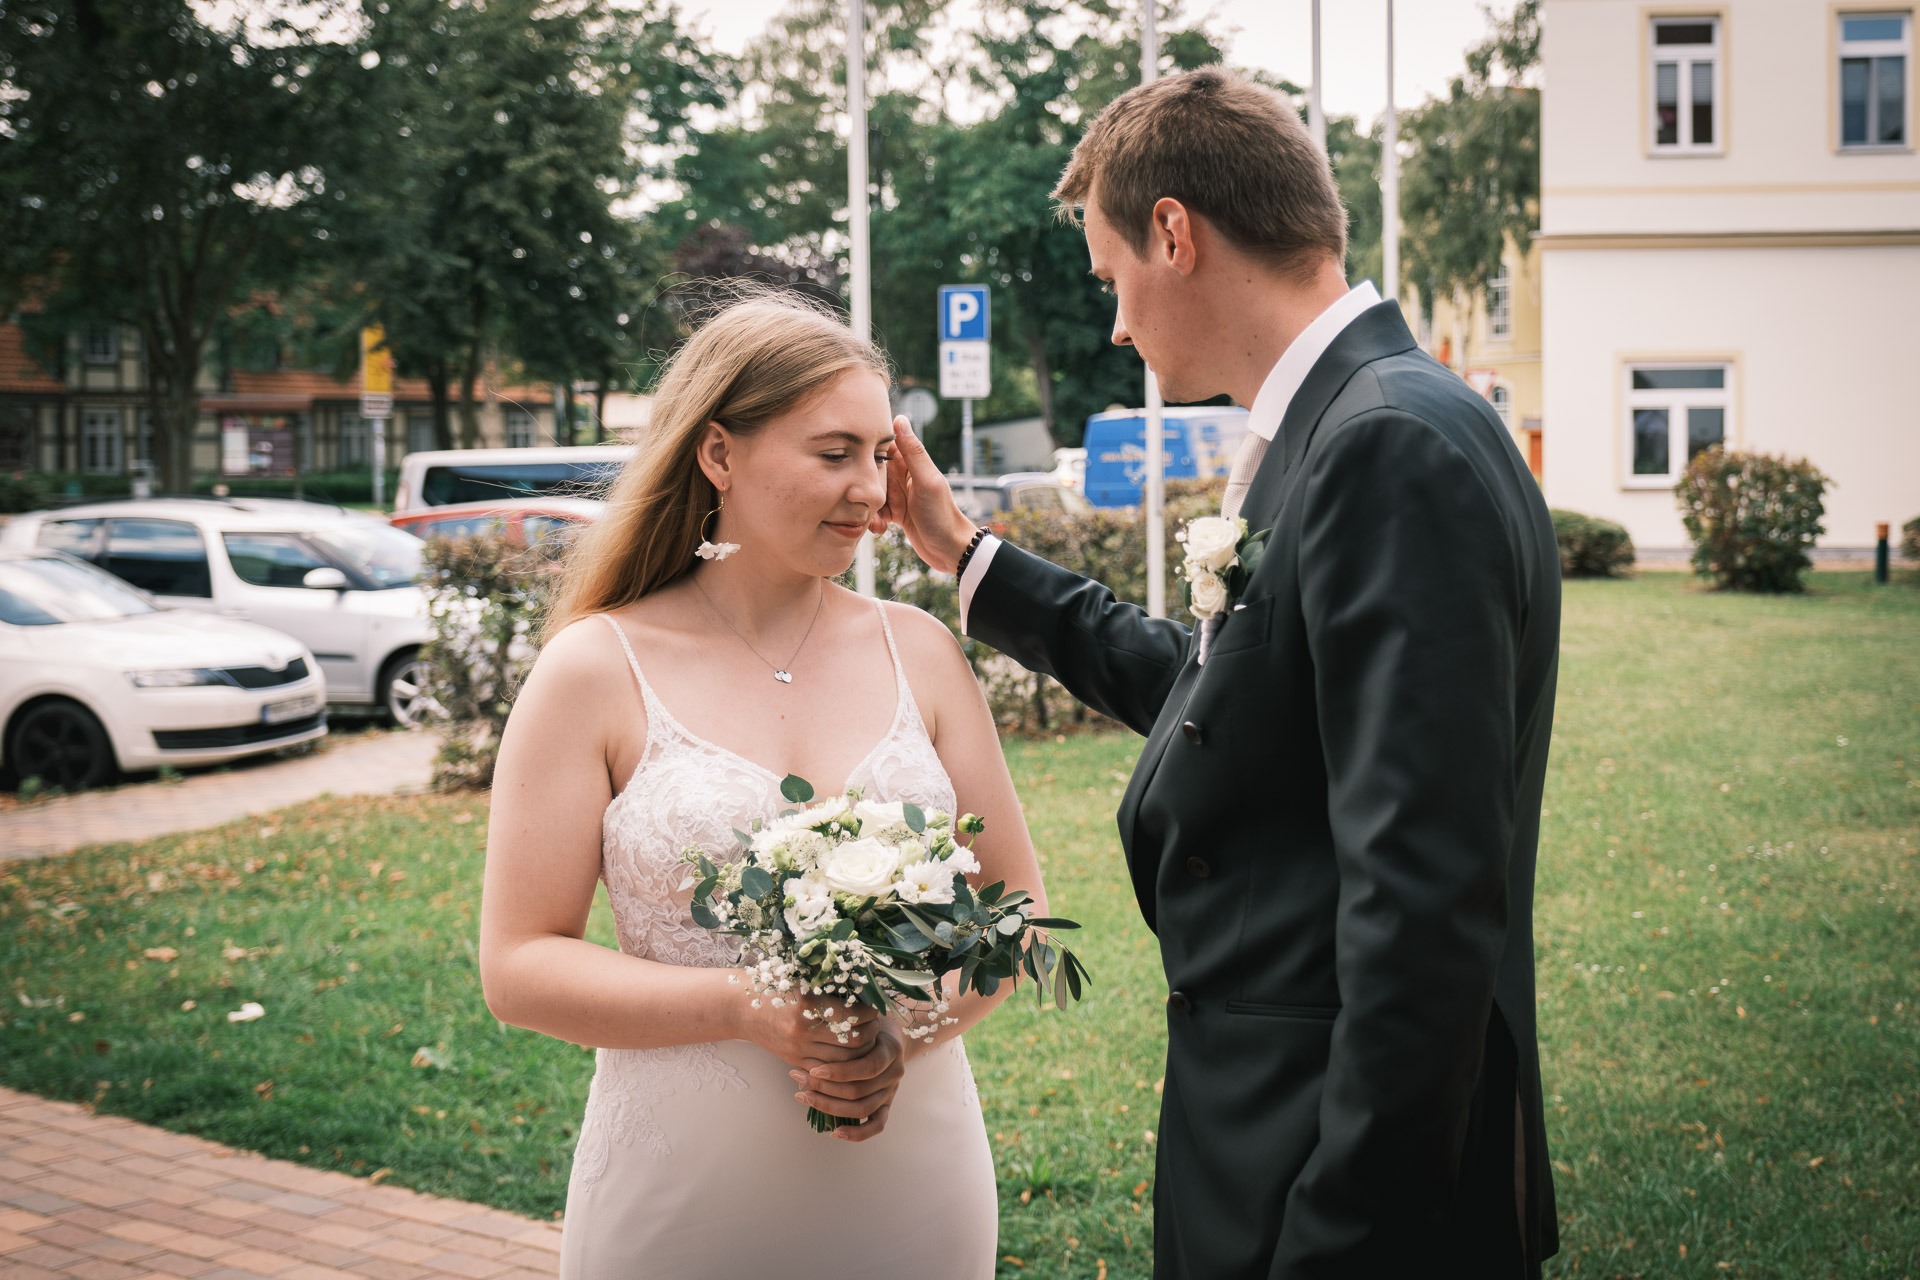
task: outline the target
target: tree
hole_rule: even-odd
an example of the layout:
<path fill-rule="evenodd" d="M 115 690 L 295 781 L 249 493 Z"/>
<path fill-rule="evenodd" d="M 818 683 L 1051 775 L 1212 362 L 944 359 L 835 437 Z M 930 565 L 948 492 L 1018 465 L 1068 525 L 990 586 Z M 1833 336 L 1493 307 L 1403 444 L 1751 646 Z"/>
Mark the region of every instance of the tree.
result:
<path fill-rule="evenodd" d="M 1499 269 L 1507 239 L 1525 254 L 1537 220 L 1539 193 L 1539 96 L 1527 80 L 1539 66 L 1539 0 L 1519 0 L 1510 16 L 1496 20 L 1487 39 L 1467 53 L 1467 72 L 1450 80 L 1447 93 L 1404 115 L 1400 133 L 1407 152 L 1402 170 L 1401 211 L 1406 277 L 1418 286 L 1424 306 L 1437 294 L 1462 295 L 1479 290 Z"/>
<path fill-rule="evenodd" d="M 142 338 L 156 464 L 164 488 L 188 487 L 201 374 L 214 333 L 260 273 L 280 270 L 301 259 L 328 177 L 330 140 L 338 137 L 343 102 L 340 47 L 318 43 L 310 33 L 335 21 L 333 0 L 278 14 L 251 7 L 229 26 L 211 26 L 188 0 L 15 0 L 0 12 L 0 292 L 16 302 L 30 299 L 52 314 L 134 326 Z"/>

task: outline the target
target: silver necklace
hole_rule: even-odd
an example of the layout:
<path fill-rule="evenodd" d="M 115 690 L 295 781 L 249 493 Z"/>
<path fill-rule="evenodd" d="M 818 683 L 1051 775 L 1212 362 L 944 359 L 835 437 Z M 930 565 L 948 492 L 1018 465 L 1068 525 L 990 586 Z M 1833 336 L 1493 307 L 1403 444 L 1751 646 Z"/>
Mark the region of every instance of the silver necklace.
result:
<path fill-rule="evenodd" d="M 793 680 L 790 668 L 807 642 L 824 606 L 824 579 L 821 580 L 820 594 L 815 613 L 803 637 L 785 664 L 777 665 L 766 658 L 726 616 L 718 607 L 696 578 L 691 578 L 693 584 L 703 597 L 711 610 L 742 642 L 745 646 L 772 669 L 774 678 L 784 684 L 792 684 Z"/>

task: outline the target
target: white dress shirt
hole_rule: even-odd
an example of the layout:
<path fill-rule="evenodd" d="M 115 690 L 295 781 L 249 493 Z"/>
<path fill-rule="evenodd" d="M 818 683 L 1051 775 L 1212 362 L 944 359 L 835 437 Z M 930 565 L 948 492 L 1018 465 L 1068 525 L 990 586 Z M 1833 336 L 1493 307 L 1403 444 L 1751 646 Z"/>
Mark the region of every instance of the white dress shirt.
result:
<path fill-rule="evenodd" d="M 1249 431 L 1273 443 L 1287 410 L 1312 368 L 1340 333 L 1364 312 L 1382 299 L 1372 282 L 1363 281 L 1317 316 L 1288 346 L 1264 381 L 1249 411 Z M 973 594 L 985 575 L 1001 540 L 990 534 L 982 539 L 959 581 L 959 613 L 962 633 L 967 633 L 967 619 Z"/>

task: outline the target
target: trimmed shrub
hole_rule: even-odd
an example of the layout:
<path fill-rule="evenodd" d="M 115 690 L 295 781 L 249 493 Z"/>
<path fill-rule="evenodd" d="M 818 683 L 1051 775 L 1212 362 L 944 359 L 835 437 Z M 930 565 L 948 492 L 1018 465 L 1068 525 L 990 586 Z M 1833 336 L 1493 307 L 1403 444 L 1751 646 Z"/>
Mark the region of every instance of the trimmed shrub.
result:
<path fill-rule="evenodd" d="M 36 473 L 0 474 L 0 514 L 15 514 L 44 508 L 51 501 L 51 491 L 42 475 Z"/>
<path fill-rule="evenodd" d="M 1566 510 L 1554 509 L 1550 512 L 1558 546 L 1561 570 L 1565 578 L 1623 576 L 1630 572 L 1635 560 L 1635 550 L 1630 536 L 1624 527 L 1609 521 Z"/>
<path fill-rule="evenodd" d="M 1900 553 L 1903 558 L 1920 563 L 1920 517 L 1916 517 L 1903 525 L 1899 546 Z"/>
<path fill-rule="evenodd" d="M 427 540 L 423 584 L 429 597 L 433 637 L 421 652 L 431 668 L 430 692 L 436 707 L 435 726 L 445 737 L 434 763 L 433 785 L 442 790 L 485 788 L 491 785 L 501 737 L 516 692 L 537 655 L 533 637 L 535 624 L 548 604 L 565 539 L 543 539 L 528 547 L 516 546 L 498 533 L 486 533 L 471 537 Z"/>
<path fill-rule="evenodd" d="M 1695 547 L 1692 559 L 1695 571 L 1723 589 L 1788 594 L 1805 589 L 1801 577 L 1811 564 L 1808 552 L 1823 531 L 1823 495 L 1830 480 L 1807 460 L 1774 455 L 1732 452 L 1716 446 L 1695 456 L 1675 490 L 1685 528 Z"/>

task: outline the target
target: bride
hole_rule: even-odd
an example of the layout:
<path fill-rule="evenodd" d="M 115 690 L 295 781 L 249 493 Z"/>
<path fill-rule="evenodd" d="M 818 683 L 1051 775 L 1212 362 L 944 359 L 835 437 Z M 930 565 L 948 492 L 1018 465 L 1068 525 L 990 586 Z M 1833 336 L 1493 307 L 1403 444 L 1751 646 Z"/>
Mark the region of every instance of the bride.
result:
<path fill-rule="evenodd" d="M 998 1204 L 987 1137 L 960 1035 L 999 1001 L 972 995 L 951 1002 L 957 1021 L 926 1042 L 863 1009 L 846 1045 L 797 1005 L 753 999 L 729 945 L 691 922 L 681 852 L 697 843 L 717 855 L 733 847 L 733 831 L 781 812 L 780 779 L 797 773 L 825 796 L 854 785 L 869 798 L 982 815 L 979 880 L 1030 889 L 1045 908 L 1037 863 L 986 704 L 954 639 L 936 619 L 905 606 L 869 601 L 834 584 L 884 504 L 893 432 L 884 357 L 829 316 L 790 298 L 764 297 L 736 303 L 705 324 L 672 360 L 657 389 L 651 426 L 612 491 L 609 511 L 575 550 L 543 651 L 519 695 L 498 756 L 486 864 L 479 963 L 487 1004 L 500 1020 L 599 1049 L 569 1185 L 561 1263 L 563 1277 L 692 1278 L 768 1274 L 979 1279 L 993 1272 Z M 605 883 L 620 943 L 616 952 L 582 938 L 597 881 Z M 804 1121 L 806 1106 L 861 1122 L 821 1136 Z"/>

